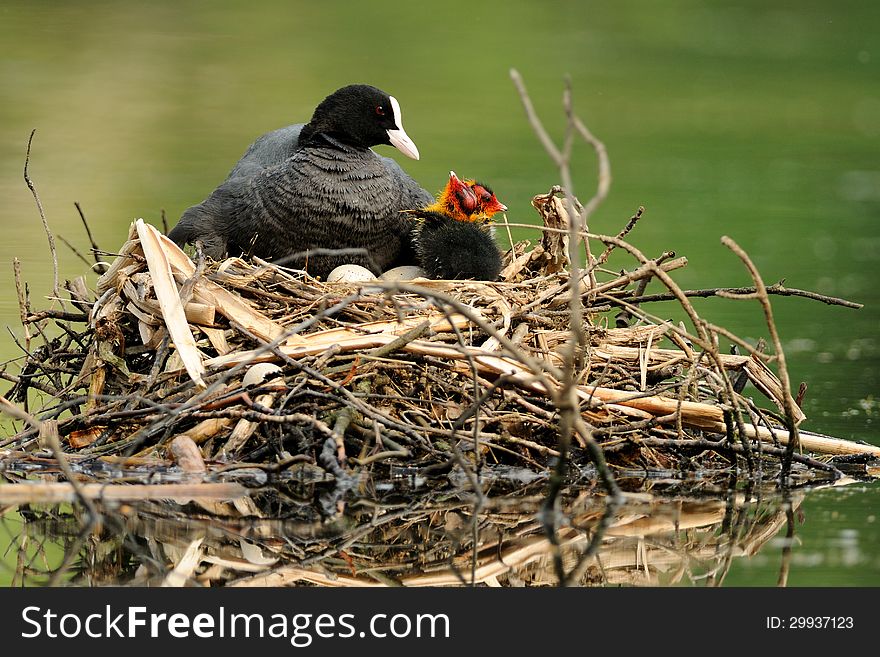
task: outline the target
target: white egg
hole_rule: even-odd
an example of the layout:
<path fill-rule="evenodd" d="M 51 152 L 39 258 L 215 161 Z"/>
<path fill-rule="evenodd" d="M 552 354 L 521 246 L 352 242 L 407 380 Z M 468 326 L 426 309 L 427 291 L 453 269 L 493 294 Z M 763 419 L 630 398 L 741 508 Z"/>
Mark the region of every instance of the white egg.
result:
<path fill-rule="evenodd" d="M 427 278 L 426 272 L 421 267 L 411 265 L 409 266 L 401 266 L 393 268 L 381 274 L 379 279 L 392 282 L 412 280 L 418 278 Z"/>
<path fill-rule="evenodd" d="M 353 264 L 345 264 L 337 267 L 331 271 L 327 277 L 327 282 L 355 282 L 375 280 L 377 279 L 367 268 Z"/>
<path fill-rule="evenodd" d="M 274 363 L 257 363 L 250 367 L 243 378 L 242 384 L 248 387 L 268 382 L 273 379 L 278 378 L 283 376 L 283 369 Z"/>

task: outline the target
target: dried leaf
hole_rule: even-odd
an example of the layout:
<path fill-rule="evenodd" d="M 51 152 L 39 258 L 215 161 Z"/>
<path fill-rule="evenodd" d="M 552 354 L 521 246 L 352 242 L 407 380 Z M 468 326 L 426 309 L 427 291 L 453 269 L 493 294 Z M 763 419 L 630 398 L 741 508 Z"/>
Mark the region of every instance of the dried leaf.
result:
<path fill-rule="evenodd" d="M 140 219 L 136 222 L 137 232 L 141 243 L 165 323 L 174 344 L 188 374 L 199 387 L 207 387 L 202 377 L 206 371 L 185 315 L 177 287 L 172 275 L 171 268 L 160 241 L 160 235 L 156 229 Z"/>

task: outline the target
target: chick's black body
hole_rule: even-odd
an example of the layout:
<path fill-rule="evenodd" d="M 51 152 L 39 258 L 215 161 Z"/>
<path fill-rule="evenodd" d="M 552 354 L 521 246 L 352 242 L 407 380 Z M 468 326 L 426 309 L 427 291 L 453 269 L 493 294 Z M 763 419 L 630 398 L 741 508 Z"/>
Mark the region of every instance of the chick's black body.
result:
<path fill-rule="evenodd" d="M 399 211 L 423 205 L 432 198 L 392 160 L 375 154 L 368 146 L 389 142 L 387 133 L 399 129 L 399 106 L 387 94 L 367 85 L 355 85 L 336 92 L 318 106 L 310 124 L 289 126 L 266 134 L 253 143 L 222 184 L 203 202 L 188 209 L 169 236 L 178 244 L 202 242 L 206 254 L 217 260 L 228 255 L 251 254 L 270 260 L 283 260 L 285 265 L 304 268 L 315 276 L 326 276 L 335 266 L 345 263 L 361 264 L 377 274 L 390 265 L 406 263 L 410 223 Z M 314 253 L 315 249 L 332 250 L 355 249 L 337 254 Z M 382 106 L 390 117 L 376 113 Z"/>
<path fill-rule="evenodd" d="M 413 230 L 413 240 L 420 265 L 432 279 L 457 279 L 496 280 L 501 270 L 501 257 L 489 227 L 478 222 L 458 221 L 438 212 L 420 211 L 416 216 L 420 217 L 419 222 Z"/>

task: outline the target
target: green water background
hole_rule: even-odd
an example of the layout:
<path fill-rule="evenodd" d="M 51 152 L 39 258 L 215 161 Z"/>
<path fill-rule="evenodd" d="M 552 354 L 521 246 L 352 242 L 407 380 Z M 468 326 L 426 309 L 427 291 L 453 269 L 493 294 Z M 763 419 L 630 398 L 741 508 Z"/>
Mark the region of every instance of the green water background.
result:
<path fill-rule="evenodd" d="M 808 381 L 806 429 L 877 443 L 880 242 L 880 3 L 869 0 L 697 2 L 693 0 L 601 2 L 550 1 L 342 2 L 30 2 L 1 0 L 0 5 L 0 271 L 0 324 L 21 335 L 10 261 L 18 256 L 36 308 L 53 287 L 50 258 L 34 202 L 21 177 L 29 130 L 37 127 L 30 168 L 52 230 L 87 253 L 88 244 L 73 203 L 80 201 L 99 244 L 109 251 L 121 245 L 135 216 L 157 223 L 164 208 L 172 225 L 183 210 L 209 193 L 258 134 L 308 118 L 317 102 L 334 89 L 354 81 L 376 84 L 401 100 L 407 130 L 423 153 L 418 163 L 380 146 L 429 190 L 440 188 L 449 169 L 490 182 L 516 222 L 535 222 L 529 200 L 559 179 L 527 124 L 507 71 L 519 69 L 550 132 L 559 139 L 564 123 L 560 100 L 563 74 L 571 74 L 576 110 L 608 147 L 614 180 L 610 196 L 591 221 L 595 232 L 616 233 L 640 204 L 647 212 L 630 239 L 649 256 L 671 249 L 690 260 L 674 277 L 684 288 L 750 284 L 749 277 L 719 238 L 728 234 L 750 253 L 766 280 L 860 301 L 866 307 L 858 312 L 793 298 L 776 298 L 774 308 L 794 382 Z M 808 498 L 791 585 L 880 585 L 880 530 L 874 516 L 880 494 L 874 485 L 844 494 L 825 493 Z M 701 314 L 751 340 L 767 335 L 757 303 L 710 300 L 696 304 Z M 775 556 L 735 564 L 726 583 L 773 585 L 779 559 Z M 577 193 L 585 201 L 595 187 L 595 157 L 582 143 L 573 158 Z M 59 242 L 62 279 L 84 274 L 84 264 Z M 4 334 L 0 355 L 5 360 L 20 355 L 10 335 Z M 680 317 L 673 307 L 657 307 L 661 316 Z M 533 232 L 515 231 L 515 239 L 535 237 Z"/>

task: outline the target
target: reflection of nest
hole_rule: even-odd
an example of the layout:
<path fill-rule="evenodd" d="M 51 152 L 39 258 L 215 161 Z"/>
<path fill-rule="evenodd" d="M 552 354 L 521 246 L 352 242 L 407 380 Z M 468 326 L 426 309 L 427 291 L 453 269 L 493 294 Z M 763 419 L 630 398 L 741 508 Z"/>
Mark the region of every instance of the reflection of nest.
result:
<path fill-rule="evenodd" d="M 103 509 L 105 527 L 80 547 L 74 582 L 82 584 L 186 584 L 251 586 L 305 584 L 324 586 L 454 586 L 472 582 L 492 586 L 540 586 L 557 584 L 551 544 L 535 513 L 541 490 L 526 490 L 515 496 L 495 498 L 474 527 L 471 501 L 442 501 L 437 494 L 423 494 L 419 503 L 403 506 L 380 502 L 331 525 L 259 517 L 264 514 L 247 496 L 232 502 L 192 504 L 183 523 L 178 506 L 157 502 Z M 583 585 L 612 584 L 643 585 L 721 582 L 733 559 L 756 553 L 786 522 L 785 507 L 766 498 L 759 502 L 732 491 L 725 499 L 688 499 L 676 501 L 635 493 L 607 519 L 604 498 L 588 491 L 565 500 L 562 510 L 572 521 L 558 531 L 559 553 L 567 572 L 573 569 L 599 530 L 604 534 L 577 583 Z M 29 534 L 63 535 L 66 531 L 56 515 L 29 511 Z M 266 498 L 260 505 L 274 508 L 279 500 Z"/>
<path fill-rule="evenodd" d="M 278 469 L 314 464 L 349 488 L 352 474 L 369 472 L 390 462 L 437 470 L 479 462 L 514 465 L 541 472 L 560 454 L 560 433 L 572 436 L 572 463 L 582 467 L 595 440 L 614 466 L 697 469 L 726 464 L 741 455 L 751 470 L 760 459 L 780 459 L 791 427 L 804 417 L 795 406 L 782 421 L 738 393 L 748 381 L 781 410 L 785 407 L 784 389 L 759 350 L 748 356 L 721 354 L 707 323 L 695 318 L 696 336 L 669 322 L 655 321 L 638 306 L 646 280 L 660 276 L 689 314 L 695 311 L 666 273 L 686 264 L 684 258 L 647 258 L 618 238 L 599 238 L 610 246 L 597 261 L 604 262 L 613 246 L 624 247 L 639 260 L 636 268 L 581 284 L 585 337 L 582 347 L 572 350 L 570 294 L 562 240 L 548 238 L 529 252 L 523 242 L 508 251 L 500 282 L 426 281 L 417 283 L 326 284 L 265 262 L 233 259 L 220 264 L 195 263 L 156 230 L 139 220 L 112 266 L 100 279 L 93 297 L 81 282 L 68 285 L 73 302 L 89 314 L 63 313 L 65 333 L 31 353 L 11 397 L 22 402 L 35 390 L 49 398 L 31 425 L 4 444 L 24 448 L 35 442 L 38 423 L 57 418 L 57 432 L 70 451 L 89 457 L 139 456 L 148 465 L 168 456 L 187 471 L 204 471 L 203 458 L 228 464 L 263 463 Z M 565 225 L 565 206 L 557 190 L 534 201 L 549 227 Z M 597 312 L 620 306 L 632 326 L 604 328 Z M 831 440 L 833 450 L 858 453 L 869 448 Z M 27 317 L 27 326 L 59 315 L 48 312 Z M 830 469 L 795 453 L 794 459 L 811 468 Z M 816 440 L 805 447 L 825 452 L 828 441 Z M 711 328 L 746 346 L 723 329 Z M 757 451 L 754 439 L 769 443 Z M 272 361 L 275 369 L 254 364 Z"/>

